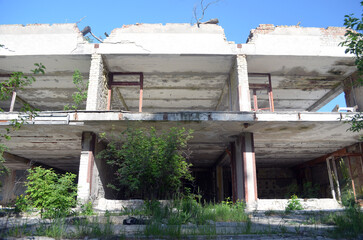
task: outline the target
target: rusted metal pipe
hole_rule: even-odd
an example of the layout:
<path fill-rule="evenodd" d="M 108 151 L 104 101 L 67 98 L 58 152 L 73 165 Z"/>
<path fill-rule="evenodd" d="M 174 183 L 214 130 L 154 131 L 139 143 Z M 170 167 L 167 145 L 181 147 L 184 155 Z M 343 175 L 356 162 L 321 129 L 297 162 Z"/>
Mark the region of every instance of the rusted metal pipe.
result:
<path fill-rule="evenodd" d="M 269 95 L 270 111 L 273 112 L 274 112 L 274 103 L 273 96 L 272 87 L 271 74 L 268 74 L 269 84 Z"/>
<path fill-rule="evenodd" d="M 257 96 L 256 89 L 253 89 L 253 93 L 254 107 L 254 111 L 258 111 L 258 107 Z"/>
<path fill-rule="evenodd" d="M 274 112 L 274 104 L 272 88 L 271 74 L 269 73 L 248 73 L 249 76 L 267 76 L 268 78 L 268 84 L 261 84 L 257 83 L 255 84 L 249 84 L 249 87 L 254 91 L 258 89 L 266 89 L 267 91 L 268 96 L 269 100 L 269 107 L 268 109 L 272 112 Z M 255 111 L 257 111 L 259 109 L 255 107 Z M 255 94 L 254 96 L 254 103 L 255 101 Z M 257 100 L 257 95 L 256 97 L 256 102 Z M 262 108 L 261 110 L 263 110 Z"/>
<path fill-rule="evenodd" d="M 110 87 L 108 90 L 107 105 L 107 109 L 108 111 L 111 110 L 111 104 L 112 94 L 112 90 Z"/>

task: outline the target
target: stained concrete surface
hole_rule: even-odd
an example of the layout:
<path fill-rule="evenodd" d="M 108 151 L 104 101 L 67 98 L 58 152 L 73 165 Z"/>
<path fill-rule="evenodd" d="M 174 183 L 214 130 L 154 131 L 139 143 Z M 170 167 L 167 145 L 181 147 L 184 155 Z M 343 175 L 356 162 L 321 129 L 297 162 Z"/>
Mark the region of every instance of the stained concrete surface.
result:
<path fill-rule="evenodd" d="M 182 225 L 182 232 L 186 235 L 181 239 L 262 239 L 330 239 L 329 234 L 335 226 L 320 222 L 324 217 L 336 212 L 301 212 L 297 211 L 289 214 L 282 212 L 267 213 L 269 212 L 254 212 L 250 214 L 251 224 L 248 228 L 246 223 L 222 222 L 209 222 L 207 225 L 199 226 L 192 224 Z M 111 216 L 112 228 L 117 237 L 118 232 L 127 238 L 125 239 L 143 239 L 148 238 L 139 233 L 144 231 L 146 225 L 122 225 L 123 220 L 128 216 Z M 2 217 L 0 220 L 0 227 L 3 231 L 8 228 L 23 224 L 27 225 L 29 229 L 40 224 L 46 225 L 51 222 L 48 220 L 42 220 L 36 217 L 24 218 L 10 218 Z M 91 216 L 86 219 L 106 224 L 106 217 L 100 216 Z M 210 235 L 195 235 L 196 231 L 208 231 L 207 228 L 216 233 L 216 236 Z M 72 223 L 72 217 L 67 220 L 69 225 L 67 231 L 71 232 L 76 230 Z M 152 237 L 152 239 L 166 239 L 162 237 Z"/>
<path fill-rule="evenodd" d="M 68 171 L 78 172 L 79 160 L 81 149 L 81 136 L 83 131 L 90 131 L 97 134 L 105 132 L 109 134 L 121 132 L 132 124 L 133 127 L 154 127 L 160 131 L 179 126 L 181 121 L 184 128 L 194 130 L 193 139 L 189 142 L 192 151 L 191 160 L 195 167 L 212 167 L 229 146 L 230 142 L 234 141 L 235 137 L 243 132 L 250 132 L 254 133 L 256 160 L 257 167 L 275 166 L 277 164 L 282 167 L 290 167 L 313 159 L 356 143 L 360 134 L 347 131 L 348 125 L 342 121 L 355 114 L 331 113 L 262 113 L 230 112 L 226 113 L 216 112 L 147 113 L 109 112 L 105 111 L 89 112 L 77 111 L 77 113 L 71 112 L 44 112 L 17 131 L 11 134 L 13 138 L 6 143 L 11 153 L 30 160 Z M 10 120 L 17 117 L 17 113 L 1 113 L 0 120 Z M 7 123 L 3 122 L 0 128 L 5 129 Z"/>

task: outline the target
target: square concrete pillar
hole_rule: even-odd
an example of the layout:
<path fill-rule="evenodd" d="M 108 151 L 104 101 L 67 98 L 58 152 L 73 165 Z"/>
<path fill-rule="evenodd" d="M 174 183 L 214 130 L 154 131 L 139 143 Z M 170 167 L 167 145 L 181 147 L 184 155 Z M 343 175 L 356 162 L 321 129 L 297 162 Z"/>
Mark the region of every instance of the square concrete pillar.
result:
<path fill-rule="evenodd" d="M 216 177 L 217 189 L 217 193 L 218 201 L 223 201 L 224 199 L 224 192 L 223 175 L 223 167 L 219 166 L 218 166 L 216 168 Z"/>
<path fill-rule="evenodd" d="M 102 57 L 102 55 L 98 54 L 93 54 L 92 57 L 89 78 L 88 94 L 87 101 L 86 110 L 107 110 L 107 99 L 108 95 L 107 80 L 106 71 Z"/>
<path fill-rule="evenodd" d="M 82 149 L 80 158 L 80 162 L 78 178 L 78 190 L 77 197 L 81 204 L 89 201 L 93 202 L 101 198 L 105 198 L 105 191 L 109 193 L 105 186 L 112 181 L 113 173 L 110 171 L 106 162 L 101 160 L 96 157 L 99 152 L 103 149 L 103 145 L 97 141 L 97 135 L 91 132 L 83 132 L 82 137 Z M 111 196 L 111 193 L 107 194 Z"/>
<path fill-rule="evenodd" d="M 78 188 L 77 199 L 82 203 L 89 201 L 91 197 L 91 193 L 93 178 L 94 157 L 95 141 L 95 134 L 90 132 L 84 132 L 82 135 L 82 149 L 80 159 L 78 179 Z"/>
<path fill-rule="evenodd" d="M 234 65 L 230 73 L 231 89 L 231 93 L 232 111 L 251 111 L 251 103 L 249 86 L 248 75 L 247 64 L 247 60 L 245 55 L 237 55 Z"/>
<path fill-rule="evenodd" d="M 233 200 L 244 200 L 249 205 L 255 203 L 257 200 L 257 183 L 256 168 L 254 148 L 253 133 L 244 133 L 235 140 L 233 145 L 232 152 L 232 186 L 234 190 L 233 193 Z"/>

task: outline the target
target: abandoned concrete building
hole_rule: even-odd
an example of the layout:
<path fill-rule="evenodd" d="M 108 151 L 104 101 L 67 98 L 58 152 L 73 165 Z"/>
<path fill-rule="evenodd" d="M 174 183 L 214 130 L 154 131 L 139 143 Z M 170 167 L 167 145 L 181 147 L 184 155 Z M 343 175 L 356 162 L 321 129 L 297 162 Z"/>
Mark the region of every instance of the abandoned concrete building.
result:
<path fill-rule="evenodd" d="M 2 141 L 10 149 L 4 154 L 10 173 L 2 178 L 1 203 L 6 204 L 25 189 L 19 183 L 32 163 L 78 174 L 78 199 L 82 201 L 93 200 L 96 207 L 107 209 L 117 206 L 110 189 L 106 187 L 112 176 L 107 169 L 107 164 L 97 159 L 96 155 L 103 147 L 98 134 L 122 131 L 132 122 L 144 126 L 153 126 L 158 130 L 179 126 L 194 130 L 193 138 L 190 143 L 192 170 L 196 183 L 206 200 L 220 201 L 228 197 L 234 200 L 243 199 L 250 206 L 256 207 L 266 199 L 284 199 L 291 184 L 301 186 L 308 181 L 319 186 L 318 198 L 335 200 L 340 198 L 339 181 L 342 177 L 340 159 L 344 161 L 352 177 L 355 195 L 362 194 L 363 178 L 362 145 L 359 141 L 360 134 L 348 131 L 349 125 L 344 122 L 363 109 L 363 89 L 354 84 L 357 78 L 353 55 L 345 54 L 345 49 L 338 44 L 344 40 L 345 27 L 314 28 L 263 24 L 252 30 L 245 45 L 227 41 L 222 27 L 210 24 L 195 26 L 187 24 L 135 24 L 116 29 L 101 43 L 90 43 L 86 41 L 76 24 L 34 24 L 30 25 L 0 25 L 0 80 L 8 79 L 12 72 L 19 71 L 29 74 L 35 63 L 43 63 L 46 67 L 46 75 L 36 76 L 36 82 L 22 90 L 17 91 L 15 109 L 10 109 L 10 100 L 1 102 L 0 107 L 7 111 L 0 113 L 0 128 L 4 130 L 12 119 L 16 119 L 22 115 L 18 110 L 24 101 L 41 111 L 18 131 L 13 131 L 11 141 Z M 77 68 L 89 82 L 88 99 L 80 111 L 64 111 L 64 106 L 71 102 L 71 95 L 76 91 L 72 81 L 72 74 Z M 343 112 L 337 107 L 335 112 L 315 112 L 344 91 L 350 112 Z"/>

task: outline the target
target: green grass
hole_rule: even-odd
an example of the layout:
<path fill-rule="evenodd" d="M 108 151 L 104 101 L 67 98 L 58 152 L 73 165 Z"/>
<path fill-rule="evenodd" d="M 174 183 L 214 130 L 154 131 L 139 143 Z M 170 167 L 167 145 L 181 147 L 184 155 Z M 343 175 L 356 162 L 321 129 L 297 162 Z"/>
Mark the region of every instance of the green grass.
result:
<path fill-rule="evenodd" d="M 242 233 L 248 233 L 251 229 L 251 223 L 245 211 L 245 204 L 240 201 L 233 203 L 228 199 L 219 204 L 211 203 L 203 203 L 199 202 L 192 197 L 178 199 L 162 204 L 158 201 L 146 201 L 143 209 L 136 210 L 130 209 L 125 209 L 117 215 L 128 215 L 139 216 L 143 219 L 147 219 L 144 234 L 147 236 L 168 236 L 174 239 L 181 238 L 187 234 L 191 235 L 216 236 L 216 226 L 215 222 L 239 222 L 243 226 Z M 101 223 L 99 217 L 77 217 L 70 221 L 63 218 L 57 218 L 53 219 L 49 222 L 41 221 L 36 228 L 28 229 L 26 225 L 19 226 L 12 228 L 0 237 L 21 237 L 29 235 L 51 237 L 56 239 L 71 238 L 82 238 L 86 237 L 90 238 L 109 237 L 115 235 L 113 231 L 113 224 L 110 220 L 110 213 L 105 212 L 106 222 Z M 94 214 L 90 204 L 83 206 L 81 214 L 86 215 Z"/>
<path fill-rule="evenodd" d="M 363 214 L 359 206 L 354 205 L 345 209 L 344 213 L 339 215 L 338 214 L 333 218 L 334 222 L 336 225 L 336 227 L 332 233 L 334 237 L 339 238 L 356 238 L 358 235 L 363 233 Z"/>

